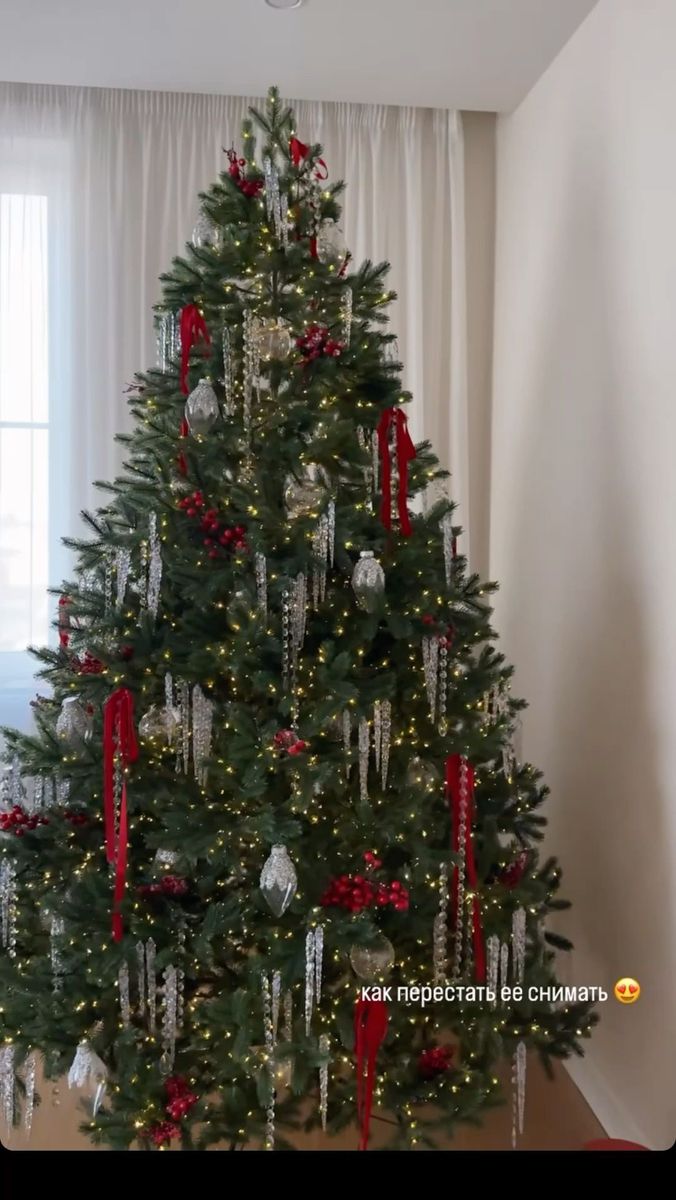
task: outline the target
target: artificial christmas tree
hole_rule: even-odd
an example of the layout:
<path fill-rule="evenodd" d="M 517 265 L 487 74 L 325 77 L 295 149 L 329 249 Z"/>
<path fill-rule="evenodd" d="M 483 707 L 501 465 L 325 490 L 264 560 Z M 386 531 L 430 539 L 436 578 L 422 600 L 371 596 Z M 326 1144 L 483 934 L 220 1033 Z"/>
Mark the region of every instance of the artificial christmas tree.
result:
<path fill-rule="evenodd" d="M 364 1148 L 374 1105 L 391 1116 L 395 1148 L 423 1147 L 499 1098 L 496 1064 L 506 1056 L 512 1062 L 516 1127 L 522 1115 L 526 1046 L 538 1049 L 544 1062 L 576 1052 L 595 1020 L 587 1003 L 555 1004 L 545 994 L 555 982 L 552 947 L 567 945 L 543 928 L 548 914 L 561 907 L 557 863 L 537 859 L 545 790 L 536 771 L 515 761 L 511 738 L 520 703 L 509 695 L 510 669 L 492 645 L 488 586 L 467 572 L 440 467 L 429 446 L 410 440 L 393 336 L 386 331 L 385 265 L 353 268 L 338 229 L 340 184 L 329 185 L 320 147 L 303 144 L 274 90 L 243 131 L 244 148 L 205 197 L 191 247 L 163 280 L 158 366 L 137 379 L 124 477 L 103 486 L 111 501 L 87 518 L 89 538 L 68 542 L 79 558 L 75 577 L 59 592 L 59 647 L 36 652 L 53 693 L 35 705 L 36 736 L 7 731 L 0 872 L 2 1027 L 0 1093 L 5 1119 L 31 1118 L 38 1053 L 47 1075 L 89 1090 L 86 1131 L 111 1146 L 284 1145 L 299 1118 L 337 1130 L 356 1120 Z M 438 988 L 423 1006 L 400 999 L 397 988 Z M 522 999 L 500 995 L 498 985 L 523 987 Z"/>

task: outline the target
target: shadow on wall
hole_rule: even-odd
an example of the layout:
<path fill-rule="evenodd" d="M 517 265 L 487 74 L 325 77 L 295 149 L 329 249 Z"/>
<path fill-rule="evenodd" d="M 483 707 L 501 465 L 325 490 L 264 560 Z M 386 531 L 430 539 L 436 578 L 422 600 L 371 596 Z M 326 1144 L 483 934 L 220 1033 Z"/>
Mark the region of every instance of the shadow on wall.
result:
<path fill-rule="evenodd" d="M 613 206 L 604 196 L 603 163 L 583 162 L 562 164 L 563 176 L 550 191 L 566 211 L 551 211 L 549 241 L 538 267 L 535 325 L 517 371 L 526 406 L 519 425 L 509 431 L 512 471 L 507 501 L 513 508 L 503 526 L 510 532 L 494 560 L 508 567 L 496 624 L 505 628 L 510 656 L 517 665 L 517 688 L 532 704 L 524 719 L 524 754 L 542 768 L 553 792 L 547 846 L 560 857 L 564 876 L 563 892 L 575 905 L 558 927 L 576 943 L 573 959 L 559 961 L 567 983 L 600 985 L 610 992 L 583 1064 L 572 1071 L 610 1132 L 664 1149 L 676 1131 L 672 1065 L 663 1050 L 676 1041 L 673 999 L 669 993 L 676 907 L 666 809 L 671 802 L 657 773 L 658 733 L 649 683 L 654 671 L 646 625 L 646 594 L 659 583 L 637 572 L 639 536 L 632 509 L 632 490 L 641 486 L 618 422 L 616 401 L 625 386 L 622 341 L 613 313 L 612 234 L 602 218 Z M 626 1008 L 612 999 L 613 982 L 626 974 L 639 979 L 642 991 L 639 1004 Z M 588 177 L 590 188 L 582 197 L 572 183 Z M 664 1106 L 671 1103 L 672 1131 Z"/>

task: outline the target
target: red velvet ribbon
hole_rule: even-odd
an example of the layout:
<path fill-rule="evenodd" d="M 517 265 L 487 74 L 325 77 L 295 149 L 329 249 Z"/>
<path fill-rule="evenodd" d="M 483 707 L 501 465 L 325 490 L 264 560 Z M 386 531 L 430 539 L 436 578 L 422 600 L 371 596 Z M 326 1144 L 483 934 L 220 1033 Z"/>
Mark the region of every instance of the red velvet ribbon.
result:
<path fill-rule="evenodd" d="M 122 917 L 119 909 L 124 896 L 126 877 L 128 849 L 128 828 L 126 768 L 138 758 L 138 748 L 134 723 L 132 694 L 127 688 L 119 688 L 110 695 L 104 706 L 103 717 L 104 805 L 105 847 L 107 862 L 114 866 L 114 890 L 112 924 L 113 941 L 119 942 L 123 935 Z M 118 825 L 116 829 L 114 785 L 116 756 L 122 771 L 122 783 Z"/>
<path fill-rule="evenodd" d="M 407 504 L 409 463 L 416 457 L 416 451 L 408 430 L 407 420 L 404 410 L 399 407 L 392 407 L 383 411 L 377 427 L 377 433 L 381 466 L 381 519 L 386 529 L 391 529 L 391 489 L 390 432 L 393 424 L 395 429 L 396 453 L 399 481 L 398 497 L 397 501 L 401 532 L 403 536 L 411 536 L 412 530 Z"/>
<path fill-rule="evenodd" d="M 58 604 L 59 612 L 58 616 L 59 636 L 59 642 L 60 646 L 65 647 L 69 646 L 70 636 L 69 632 L 70 620 L 67 610 L 71 602 L 70 597 L 62 595 L 59 600 Z"/>
<path fill-rule="evenodd" d="M 354 1016 L 355 1044 L 357 1079 L 357 1113 L 361 1131 L 358 1150 L 366 1150 L 368 1145 L 375 1078 L 375 1069 L 377 1053 L 386 1035 L 388 1024 L 388 1012 L 386 1003 L 382 1001 L 364 999 L 360 996 L 356 1001 Z"/>
<path fill-rule="evenodd" d="M 294 136 L 289 140 L 289 150 L 292 162 L 295 167 L 299 167 L 307 157 L 310 151 L 311 147 L 301 142 L 298 138 Z M 328 177 L 328 169 L 324 160 L 320 158 L 316 160 L 315 178 L 320 181 L 325 181 Z"/>
<path fill-rule="evenodd" d="M 184 395 L 189 394 L 188 376 L 190 361 L 190 355 L 192 348 L 200 342 L 207 346 L 211 344 L 209 332 L 203 317 L 196 305 L 187 305 L 181 310 L 180 319 L 181 362 L 180 379 L 180 388 Z"/>
<path fill-rule="evenodd" d="M 476 892 L 478 883 L 473 840 L 471 834 L 475 814 L 474 771 L 472 764 L 466 762 L 467 794 L 467 808 L 465 824 L 465 869 L 468 887 L 474 894 L 472 902 L 472 934 L 475 977 L 478 983 L 485 983 L 486 975 L 485 949 L 479 902 Z M 452 826 L 452 848 L 455 853 L 459 852 L 460 842 L 461 774 L 463 762 L 462 755 L 454 754 L 446 758 L 446 790 L 451 810 Z M 459 901 L 459 871 L 457 866 L 454 872 L 454 905 L 456 913 Z"/>

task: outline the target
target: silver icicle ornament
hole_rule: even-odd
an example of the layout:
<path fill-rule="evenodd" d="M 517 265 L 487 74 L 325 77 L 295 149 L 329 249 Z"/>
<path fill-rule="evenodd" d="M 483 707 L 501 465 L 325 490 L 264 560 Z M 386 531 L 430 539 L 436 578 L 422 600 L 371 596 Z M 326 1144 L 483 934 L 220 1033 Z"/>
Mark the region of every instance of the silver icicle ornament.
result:
<path fill-rule="evenodd" d="M 208 433 L 219 417 L 220 413 L 217 396 L 208 379 L 204 378 L 198 382 L 196 387 L 188 396 L 185 407 L 185 415 L 191 433 L 199 435 Z"/>
<path fill-rule="evenodd" d="M 352 577 L 352 586 L 361 608 L 368 612 L 373 612 L 377 607 L 385 588 L 385 575 L 382 567 L 371 551 L 361 551 L 359 560 L 355 566 Z"/>
<path fill-rule="evenodd" d="M 284 914 L 294 895 L 297 887 L 297 873 L 285 845 L 272 845 L 271 852 L 263 867 L 260 878 L 260 889 L 269 907 L 275 916 L 280 917 Z"/>

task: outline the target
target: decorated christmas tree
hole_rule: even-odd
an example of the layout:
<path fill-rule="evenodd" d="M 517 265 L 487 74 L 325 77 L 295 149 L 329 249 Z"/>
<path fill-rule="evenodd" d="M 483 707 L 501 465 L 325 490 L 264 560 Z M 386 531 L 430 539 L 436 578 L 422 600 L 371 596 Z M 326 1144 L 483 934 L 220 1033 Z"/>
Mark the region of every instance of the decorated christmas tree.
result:
<path fill-rule="evenodd" d="M 5 1120 L 31 1124 L 37 1068 L 82 1089 L 83 1129 L 111 1147 L 289 1146 L 297 1126 L 356 1127 L 355 1144 L 367 1146 L 371 1110 L 387 1115 L 394 1149 L 429 1145 L 501 1098 L 500 1062 L 513 1087 L 515 1134 L 523 1120 L 526 1050 L 536 1049 L 545 1064 L 577 1052 L 595 1020 L 588 1004 L 557 1002 L 554 956 L 569 944 L 544 928 L 548 915 L 562 907 L 556 861 L 538 856 L 546 791 L 536 770 L 517 761 L 511 743 L 521 703 L 510 694 L 511 669 L 494 647 L 488 585 L 469 573 L 442 470 L 429 445 L 410 439 L 394 336 L 387 327 L 386 264 L 353 266 L 339 230 L 341 183 L 330 183 L 320 146 L 304 144 L 275 91 L 244 127 L 242 156 L 231 150 L 221 178 L 205 196 L 191 244 L 165 277 L 157 315 L 158 365 L 136 379 L 123 476 L 102 487 L 107 503 L 86 517 L 87 538 L 69 540 L 77 566 L 58 594 L 58 647 L 35 651 L 50 694 L 34 701 L 35 734 L 5 730 L 6 769 L 0 818 L 0 1099 Z"/>

